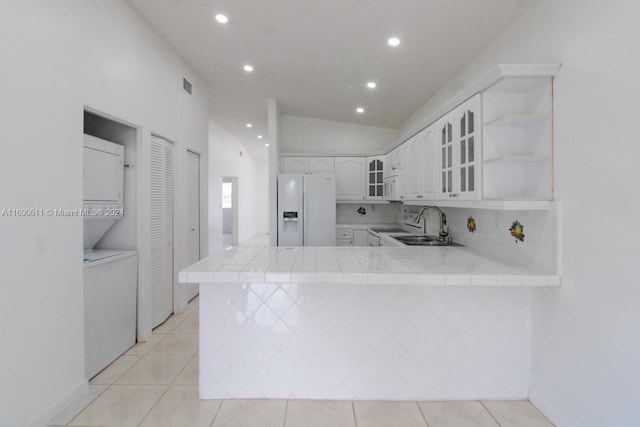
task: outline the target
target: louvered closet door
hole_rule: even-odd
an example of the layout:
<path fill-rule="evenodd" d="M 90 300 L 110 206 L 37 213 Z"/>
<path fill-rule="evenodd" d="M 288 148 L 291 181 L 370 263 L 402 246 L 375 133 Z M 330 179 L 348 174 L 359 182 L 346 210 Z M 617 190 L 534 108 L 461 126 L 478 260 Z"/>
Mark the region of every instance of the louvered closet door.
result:
<path fill-rule="evenodd" d="M 151 199 L 150 203 L 151 235 L 151 288 L 152 320 L 153 328 L 165 321 L 171 314 L 173 310 L 173 226 L 174 196 L 174 165 L 173 144 L 161 138 L 151 137 Z"/>

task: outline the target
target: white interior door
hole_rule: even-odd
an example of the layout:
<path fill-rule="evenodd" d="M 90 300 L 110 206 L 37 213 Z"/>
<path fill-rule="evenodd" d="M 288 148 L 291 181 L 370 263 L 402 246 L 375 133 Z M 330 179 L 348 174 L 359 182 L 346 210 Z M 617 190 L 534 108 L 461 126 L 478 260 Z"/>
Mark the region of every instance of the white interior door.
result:
<path fill-rule="evenodd" d="M 151 177 L 150 181 L 151 197 L 150 203 L 151 243 L 151 293 L 152 327 L 156 327 L 167 319 L 173 311 L 173 279 L 174 271 L 173 267 L 174 203 L 174 161 L 173 144 L 162 138 L 151 136 Z"/>
<path fill-rule="evenodd" d="M 187 243 L 188 257 L 187 264 L 190 265 L 201 259 L 200 246 L 200 155 L 191 151 L 187 151 L 187 192 L 188 196 L 187 207 L 187 217 L 188 221 L 187 232 Z M 198 283 L 187 284 L 187 297 L 189 301 L 198 294 Z"/>

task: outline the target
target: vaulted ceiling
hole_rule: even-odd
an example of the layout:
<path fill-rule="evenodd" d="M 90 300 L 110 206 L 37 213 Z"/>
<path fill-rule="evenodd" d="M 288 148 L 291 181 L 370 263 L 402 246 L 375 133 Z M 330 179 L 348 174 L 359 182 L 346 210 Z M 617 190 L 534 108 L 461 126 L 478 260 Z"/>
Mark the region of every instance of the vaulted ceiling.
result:
<path fill-rule="evenodd" d="M 446 82 L 481 52 L 512 23 L 525 13 L 538 0 L 128 0 L 134 7 L 180 54 L 204 78 L 209 90 L 210 116 L 241 141 L 258 161 L 266 159 L 265 139 L 258 139 L 258 135 L 267 136 L 267 98 L 277 99 L 283 113 L 287 114 L 397 129 Z M 394 48 L 387 43 L 390 37 L 397 37 L 401 43 Z M 214 19 L 217 14 L 224 14 L 229 21 L 223 24 Z M 253 72 L 243 70 L 244 65 L 253 65 Z M 370 90 L 366 84 L 372 81 L 378 86 Z M 356 107 L 362 107 L 365 113 L 356 113 Z"/>

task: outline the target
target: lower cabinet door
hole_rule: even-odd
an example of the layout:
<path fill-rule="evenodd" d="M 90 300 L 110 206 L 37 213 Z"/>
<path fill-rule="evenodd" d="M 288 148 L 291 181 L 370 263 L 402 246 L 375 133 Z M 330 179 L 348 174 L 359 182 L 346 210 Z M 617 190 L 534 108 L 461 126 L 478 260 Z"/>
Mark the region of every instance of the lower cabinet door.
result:
<path fill-rule="evenodd" d="M 368 244 L 367 240 L 369 232 L 366 230 L 354 230 L 354 234 L 353 243 L 354 246 L 367 246 Z"/>
<path fill-rule="evenodd" d="M 336 246 L 353 246 L 353 239 L 352 239 L 346 238 L 348 239 L 336 239 Z"/>

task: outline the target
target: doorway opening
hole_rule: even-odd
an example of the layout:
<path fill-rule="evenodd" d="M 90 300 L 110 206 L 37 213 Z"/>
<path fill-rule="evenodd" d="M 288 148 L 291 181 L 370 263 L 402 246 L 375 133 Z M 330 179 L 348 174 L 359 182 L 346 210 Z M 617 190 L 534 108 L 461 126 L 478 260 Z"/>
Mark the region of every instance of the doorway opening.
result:
<path fill-rule="evenodd" d="M 235 246 L 238 245 L 238 178 L 231 176 L 223 176 L 222 185 L 222 243 L 223 247 Z"/>
<path fill-rule="evenodd" d="M 200 248 L 201 244 L 200 235 L 201 230 L 200 221 L 200 213 L 201 209 L 200 200 L 200 172 L 200 163 L 201 159 L 200 154 L 187 149 L 187 228 L 186 232 L 187 236 L 187 265 L 193 264 L 201 259 L 201 252 Z M 199 292 L 199 283 L 190 283 L 185 285 L 187 294 L 187 301 L 193 299 Z"/>

